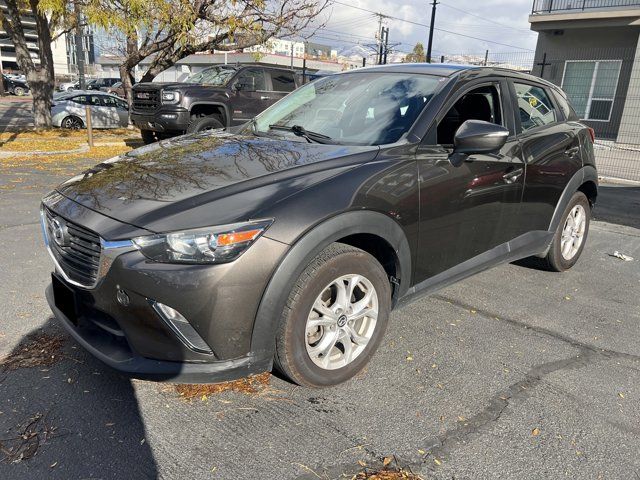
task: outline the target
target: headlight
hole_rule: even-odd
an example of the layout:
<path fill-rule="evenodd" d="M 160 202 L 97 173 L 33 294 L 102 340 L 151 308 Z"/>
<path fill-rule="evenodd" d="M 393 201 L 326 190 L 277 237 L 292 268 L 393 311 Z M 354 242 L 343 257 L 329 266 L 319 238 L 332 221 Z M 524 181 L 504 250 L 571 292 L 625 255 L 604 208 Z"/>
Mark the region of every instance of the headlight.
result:
<path fill-rule="evenodd" d="M 204 264 L 225 263 L 235 260 L 255 242 L 271 224 L 273 220 L 260 220 L 223 226 L 202 228 L 191 230 L 139 237 L 133 239 L 134 245 L 150 260 L 166 263 L 197 263 Z"/>
<path fill-rule="evenodd" d="M 180 94 L 179 92 L 169 91 L 163 91 L 162 94 L 162 102 L 170 104 L 174 103 L 178 103 L 180 99 Z"/>

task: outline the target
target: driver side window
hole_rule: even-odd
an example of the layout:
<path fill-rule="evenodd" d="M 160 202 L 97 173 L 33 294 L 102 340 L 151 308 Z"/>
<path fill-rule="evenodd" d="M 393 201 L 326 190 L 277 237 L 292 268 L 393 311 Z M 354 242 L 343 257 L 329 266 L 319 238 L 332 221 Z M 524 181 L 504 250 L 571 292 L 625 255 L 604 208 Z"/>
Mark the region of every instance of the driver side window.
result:
<path fill-rule="evenodd" d="M 453 145 L 455 133 L 462 124 L 468 120 L 481 120 L 504 126 L 499 89 L 499 84 L 491 84 L 482 86 L 468 91 L 459 98 L 442 119 L 438 125 L 437 130 L 437 143 L 440 145 Z"/>

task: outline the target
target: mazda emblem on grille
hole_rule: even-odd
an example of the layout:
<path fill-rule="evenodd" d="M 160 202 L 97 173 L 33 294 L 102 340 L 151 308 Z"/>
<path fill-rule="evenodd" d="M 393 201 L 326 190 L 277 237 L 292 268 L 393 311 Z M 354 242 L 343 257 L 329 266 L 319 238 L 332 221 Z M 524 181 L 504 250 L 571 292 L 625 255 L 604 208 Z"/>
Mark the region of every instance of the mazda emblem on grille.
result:
<path fill-rule="evenodd" d="M 59 246 L 64 247 L 69 245 L 69 234 L 66 222 L 60 217 L 55 217 L 51 222 L 51 232 L 54 240 Z"/>

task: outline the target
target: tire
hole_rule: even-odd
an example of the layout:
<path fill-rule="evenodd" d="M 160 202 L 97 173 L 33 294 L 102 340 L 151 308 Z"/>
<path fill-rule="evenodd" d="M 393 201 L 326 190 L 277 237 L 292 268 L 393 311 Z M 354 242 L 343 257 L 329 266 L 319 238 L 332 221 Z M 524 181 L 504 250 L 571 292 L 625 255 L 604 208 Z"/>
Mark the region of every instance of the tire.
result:
<path fill-rule="evenodd" d="M 15 88 L 14 86 L 13 93 L 17 96 L 22 96 L 26 95 L 26 91 L 23 87 L 17 86 Z"/>
<path fill-rule="evenodd" d="M 192 133 L 215 129 L 221 129 L 226 127 L 223 125 L 221 117 L 210 115 L 212 116 L 196 117 L 192 117 L 191 121 L 187 129 L 187 133 Z"/>
<path fill-rule="evenodd" d="M 76 130 L 84 128 L 84 122 L 78 117 L 74 115 L 71 115 L 64 118 L 61 123 L 61 127 L 67 129 Z"/>
<path fill-rule="evenodd" d="M 154 143 L 158 140 L 154 131 L 148 130 L 141 130 L 141 136 L 144 144 L 147 145 Z"/>
<path fill-rule="evenodd" d="M 583 250 L 586 243 L 590 223 L 591 213 L 591 207 L 587 198 L 584 193 L 578 191 L 572 197 L 563 214 L 562 219 L 557 229 L 547 255 L 543 260 L 543 266 L 550 271 L 561 272 L 569 269 L 576 264 Z M 582 219 L 579 215 L 584 215 Z"/>
<path fill-rule="evenodd" d="M 391 304 L 391 289 L 387 274 L 375 258 L 362 250 L 344 244 L 334 243 L 317 255 L 305 269 L 295 283 L 284 308 L 276 339 L 275 367 L 292 381 L 300 385 L 316 388 L 332 386 L 348 380 L 362 370 L 375 352 L 383 337 L 388 321 Z M 339 284 L 347 293 L 352 283 L 355 287 L 348 303 L 338 301 Z M 343 306 L 352 305 L 358 307 L 352 315 L 337 309 Z M 323 301 L 323 316 L 315 305 Z M 362 316 L 362 311 L 368 311 L 369 315 Z M 314 323 L 321 326 L 311 326 L 308 322 Z M 377 307 L 377 319 L 373 313 Z M 329 353 L 322 356 L 322 350 Z M 358 312 L 363 305 L 359 318 Z"/>

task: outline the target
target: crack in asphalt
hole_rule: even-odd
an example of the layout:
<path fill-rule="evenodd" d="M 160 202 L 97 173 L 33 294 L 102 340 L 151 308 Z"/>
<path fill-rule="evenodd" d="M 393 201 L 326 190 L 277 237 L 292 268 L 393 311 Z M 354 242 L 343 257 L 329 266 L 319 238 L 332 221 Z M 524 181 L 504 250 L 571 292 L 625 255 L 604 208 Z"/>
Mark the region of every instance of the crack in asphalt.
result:
<path fill-rule="evenodd" d="M 453 298 L 442 295 L 434 295 L 430 298 L 433 298 L 444 301 L 467 311 L 474 310 L 480 315 L 488 319 L 495 319 L 528 331 L 532 331 L 555 339 L 568 344 L 577 349 L 585 349 L 612 358 L 621 358 L 636 361 L 640 361 L 640 356 L 614 350 L 599 347 L 592 344 L 585 343 L 556 331 L 543 327 L 528 324 L 524 322 L 506 317 L 471 305 Z"/>
<path fill-rule="evenodd" d="M 434 295 L 433 297 L 469 311 L 473 309 L 480 315 L 489 319 L 497 319 L 517 327 L 556 339 L 578 350 L 577 354 L 567 358 L 547 362 L 534 366 L 526 372 L 523 379 L 496 393 L 490 400 L 488 405 L 479 413 L 470 418 L 460 422 L 455 428 L 450 429 L 439 435 L 426 440 L 423 449 L 435 458 L 445 458 L 458 446 L 466 443 L 471 437 L 483 435 L 493 423 L 499 420 L 503 413 L 514 400 L 522 400 L 531 396 L 533 388 L 544 382 L 544 377 L 561 370 L 570 370 L 584 367 L 600 359 L 617 358 L 639 361 L 639 356 L 607 349 L 602 349 L 592 345 L 584 343 L 555 331 L 542 327 L 532 326 L 520 321 L 493 314 L 485 310 L 478 309 L 456 299 L 441 295 Z M 425 459 L 421 464 L 431 471 L 435 471 L 436 465 L 425 465 L 431 459 Z"/>

